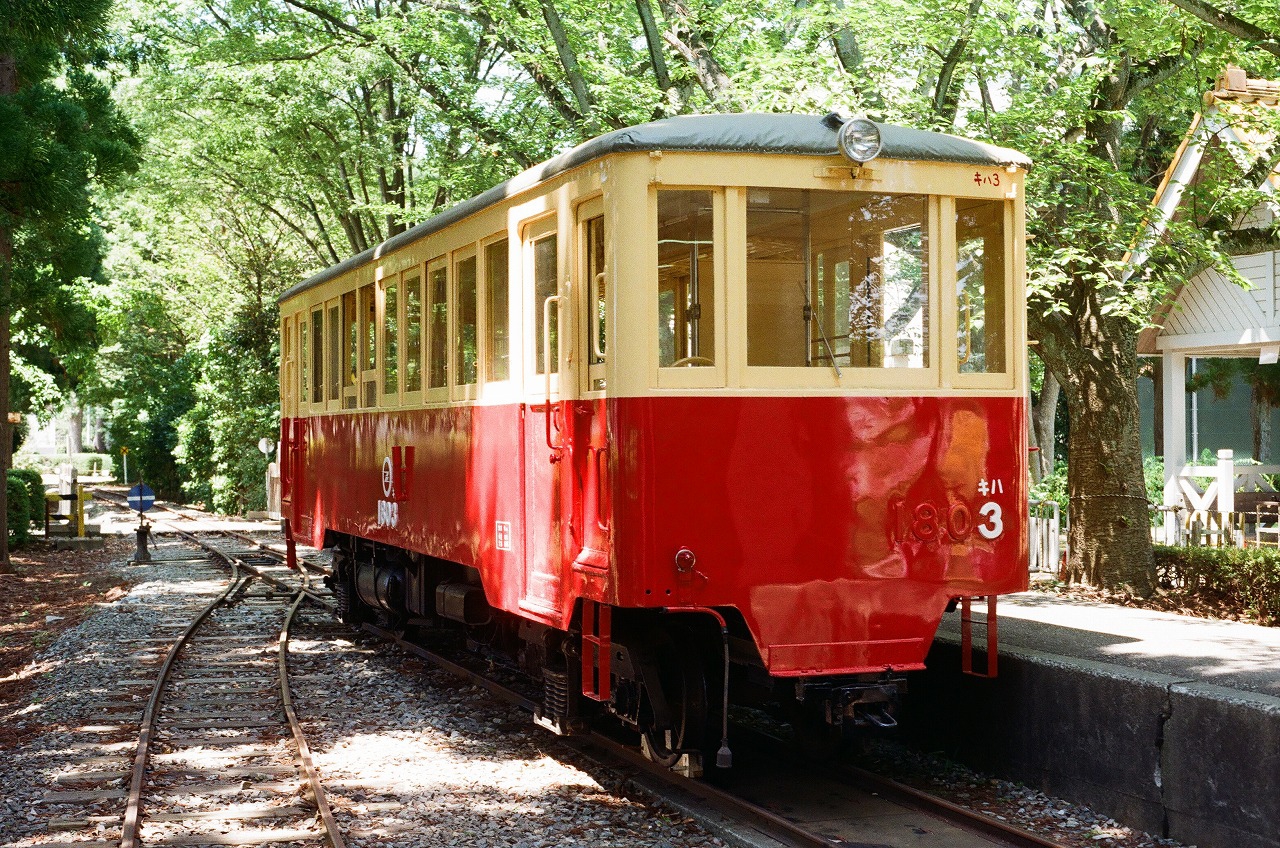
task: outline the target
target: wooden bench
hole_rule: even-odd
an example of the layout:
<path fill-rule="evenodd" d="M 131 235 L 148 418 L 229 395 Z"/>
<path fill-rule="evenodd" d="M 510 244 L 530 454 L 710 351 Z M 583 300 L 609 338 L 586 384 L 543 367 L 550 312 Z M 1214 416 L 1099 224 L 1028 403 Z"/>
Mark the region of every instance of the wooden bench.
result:
<path fill-rule="evenodd" d="M 1280 545 L 1280 492 L 1270 491 L 1234 492 L 1234 514 L 1247 516 L 1246 523 L 1252 523 L 1254 527 L 1254 539 L 1256 544 L 1263 544 L 1263 535 L 1271 537 L 1269 544 Z"/>

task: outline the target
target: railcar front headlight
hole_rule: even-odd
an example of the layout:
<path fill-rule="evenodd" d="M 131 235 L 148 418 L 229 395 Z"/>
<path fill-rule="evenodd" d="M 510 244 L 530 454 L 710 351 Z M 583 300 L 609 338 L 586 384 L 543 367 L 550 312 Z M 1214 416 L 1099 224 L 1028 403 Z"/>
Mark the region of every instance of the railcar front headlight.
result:
<path fill-rule="evenodd" d="M 837 138 L 839 150 L 848 158 L 862 165 L 875 158 L 881 152 L 882 142 L 879 129 L 875 123 L 866 118 L 851 118 L 840 127 Z"/>

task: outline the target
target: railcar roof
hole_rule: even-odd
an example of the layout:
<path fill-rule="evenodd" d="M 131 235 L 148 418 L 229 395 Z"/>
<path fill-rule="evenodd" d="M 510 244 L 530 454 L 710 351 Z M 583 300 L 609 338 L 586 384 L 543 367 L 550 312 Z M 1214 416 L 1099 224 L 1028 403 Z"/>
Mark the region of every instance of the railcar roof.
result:
<path fill-rule="evenodd" d="M 821 116 L 784 114 L 716 114 L 678 116 L 606 133 L 573 148 L 435 216 L 359 254 L 330 267 L 293 286 L 279 297 L 281 302 L 399 248 L 419 240 L 546 179 L 613 153 L 656 151 L 769 153 L 823 156 L 837 155 L 836 131 Z M 931 161 L 988 166 L 1014 165 L 1028 169 L 1032 161 L 1020 152 L 956 136 L 886 124 L 878 124 L 883 144 L 879 158 L 913 161 Z"/>

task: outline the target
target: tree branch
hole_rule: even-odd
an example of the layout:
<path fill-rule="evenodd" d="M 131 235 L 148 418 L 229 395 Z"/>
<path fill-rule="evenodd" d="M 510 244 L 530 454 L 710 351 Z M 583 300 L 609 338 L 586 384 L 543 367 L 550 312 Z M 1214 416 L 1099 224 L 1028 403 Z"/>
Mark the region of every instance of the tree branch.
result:
<path fill-rule="evenodd" d="M 591 116 L 594 110 L 594 103 L 578 62 L 576 54 L 570 41 L 562 20 L 552 0 L 538 0 L 541 11 L 556 48 L 561 64 L 577 103 L 577 111 L 593 128 L 598 126 Z"/>
<path fill-rule="evenodd" d="M 1253 46 L 1280 57 L 1280 35 L 1269 32 L 1210 4 L 1199 0 L 1166 0 L 1171 4 L 1210 24 L 1221 31 L 1247 42 Z"/>

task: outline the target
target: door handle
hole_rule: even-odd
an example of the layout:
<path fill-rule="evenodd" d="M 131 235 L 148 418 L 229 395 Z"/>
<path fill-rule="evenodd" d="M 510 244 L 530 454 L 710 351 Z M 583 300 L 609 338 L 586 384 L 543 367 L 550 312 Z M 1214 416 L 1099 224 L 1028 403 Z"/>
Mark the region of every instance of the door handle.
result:
<path fill-rule="evenodd" d="M 546 407 L 545 438 L 548 449 L 552 451 L 550 461 L 554 463 L 560 461 L 563 444 L 556 444 L 553 439 L 552 428 L 553 409 L 552 404 L 552 373 L 551 342 L 549 330 L 551 309 L 554 302 L 557 309 L 557 315 L 559 319 L 559 309 L 563 297 L 559 295 L 550 295 L 543 301 L 542 309 L 543 361 L 545 376 L 545 393 Z M 559 320 L 557 326 L 559 330 Z"/>

